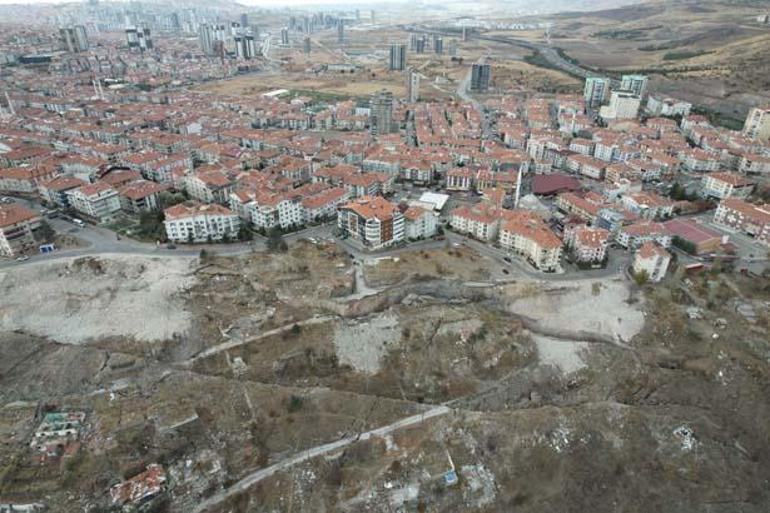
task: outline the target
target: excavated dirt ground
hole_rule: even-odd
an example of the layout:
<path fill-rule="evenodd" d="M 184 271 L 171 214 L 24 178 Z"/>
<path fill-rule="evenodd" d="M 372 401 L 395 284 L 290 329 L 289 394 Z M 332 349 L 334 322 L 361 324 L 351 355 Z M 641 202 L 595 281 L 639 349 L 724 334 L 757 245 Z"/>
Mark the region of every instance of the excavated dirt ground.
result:
<path fill-rule="evenodd" d="M 147 326 L 103 333 L 98 324 L 89 333 L 87 316 L 76 340 L 31 329 L 29 314 L 23 330 L 6 317 L 0 335 L 0 502 L 44 502 L 52 512 L 109 511 L 108 487 L 159 462 L 170 475 L 166 490 L 148 506 L 152 511 L 192 512 L 212 498 L 208 513 L 243 512 L 540 511 L 709 512 L 766 512 L 770 499 L 770 413 L 768 281 L 733 275 L 673 276 L 666 282 L 640 291 L 625 282 L 465 286 L 466 275 L 408 276 L 410 270 L 392 266 L 393 285 L 365 297 L 356 294 L 355 271 L 347 257 L 332 246 L 297 244 L 288 254 L 162 262 L 180 278 L 163 308 L 189 314 L 186 329 L 172 328 L 164 339 L 137 336 Z M 43 411 L 85 410 L 86 423 L 76 455 L 38 462 L 28 443 Z M 89 301 L 108 309 L 157 292 L 160 285 L 137 285 L 153 273 L 102 257 L 95 284 L 113 293 L 94 293 Z M 347 439 L 341 447 L 266 475 L 249 487 L 237 482 L 321 445 Z M 94 274 L 95 262 L 86 261 L 37 274 L 42 282 Z M 450 411 L 381 436 L 360 434 L 442 406 Z M 454 467 L 458 480 L 448 484 L 443 476 Z M 686 314 L 693 306 L 699 309 L 695 320 Z M 751 320 L 738 312 L 754 311 Z M 0 285 L 10 287 L 8 275 Z"/>

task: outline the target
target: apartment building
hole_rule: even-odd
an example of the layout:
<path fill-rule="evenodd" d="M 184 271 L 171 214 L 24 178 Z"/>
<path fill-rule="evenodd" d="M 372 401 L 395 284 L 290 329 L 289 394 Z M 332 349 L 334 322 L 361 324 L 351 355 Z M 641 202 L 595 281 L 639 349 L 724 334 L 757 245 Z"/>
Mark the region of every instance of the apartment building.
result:
<path fill-rule="evenodd" d="M 583 96 L 585 101 L 586 107 L 590 109 L 595 109 L 600 107 L 606 100 L 609 96 L 610 92 L 610 79 L 601 77 L 590 77 L 585 80 L 584 92 Z"/>
<path fill-rule="evenodd" d="M 40 227 L 41 217 L 37 213 L 27 208 L 15 203 L 9 204 L 0 204 L 0 255 L 10 257 L 26 251 L 32 250 L 36 245 L 33 231 Z"/>
<path fill-rule="evenodd" d="M 674 203 L 669 200 L 651 192 L 637 192 L 624 195 L 622 199 L 622 204 L 624 208 L 643 219 L 659 219 L 671 217 L 673 214 Z"/>
<path fill-rule="evenodd" d="M 762 108 L 752 108 L 745 121 L 743 130 L 743 134 L 749 137 L 762 141 L 770 141 L 770 106 Z"/>
<path fill-rule="evenodd" d="M 681 162 L 681 166 L 686 170 L 692 172 L 711 172 L 718 171 L 721 166 L 721 161 L 720 157 L 708 151 L 697 148 L 693 148 L 679 152 L 678 156 Z"/>
<path fill-rule="evenodd" d="M 751 204 L 743 200 L 735 198 L 729 198 L 721 201 L 715 213 L 714 221 L 719 224 L 737 230 L 754 238 L 759 242 L 770 247 L 770 204 L 758 205 Z"/>
<path fill-rule="evenodd" d="M 159 196 L 161 192 L 168 188 L 163 185 L 142 179 L 121 186 L 118 190 L 119 200 L 123 211 L 134 214 L 159 210 L 160 206 Z"/>
<path fill-rule="evenodd" d="M 499 238 L 500 245 L 505 249 L 523 257 L 536 268 L 545 272 L 554 272 L 560 268 L 560 260 L 562 252 L 562 242 L 550 229 L 541 218 L 532 212 L 521 210 L 515 210 L 507 213 L 506 218 L 502 225 Z"/>
<path fill-rule="evenodd" d="M 582 154 L 576 154 L 566 157 L 566 166 L 569 171 L 583 175 L 600 181 L 604 176 L 606 165 L 604 161 L 588 155 Z"/>
<path fill-rule="evenodd" d="M 475 238 L 484 241 L 489 241 L 496 240 L 498 237 L 502 213 L 501 209 L 490 203 L 485 202 L 472 206 L 462 206 L 452 211 L 450 215 L 450 225 L 455 231 L 470 235 Z"/>
<path fill-rule="evenodd" d="M 645 272 L 651 282 L 659 282 L 665 275 L 671 259 L 670 253 L 654 242 L 648 241 L 640 246 L 634 257 L 632 268 L 634 273 L 637 274 Z"/>
<path fill-rule="evenodd" d="M 343 188 L 339 187 L 333 187 L 325 190 L 318 194 L 306 198 L 301 201 L 301 204 L 304 223 L 309 223 L 322 221 L 328 219 L 332 219 L 336 214 L 339 206 L 349 201 L 350 197 L 349 193 Z"/>
<path fill-rule="evenodd" d="M 671 98 L 650 95 L 647 100 L 646 109 L 649 114 L 655 117 L 660 116 L 668 116 L 666 117 L 680 116 L 685 117 L 689 115 L 692 108 L 692 104 L 687 102 Z"/>
<path fill-rule="evenodd" d="M 104 182 L 97 182 L 95 183 L 82 186 L 78 188 L 67 191 L 69 205 L 80 214 L 100 223 L 109 221 L 114 218 L 121 208 L 118 191 L 108 184 Z"/>
<path fill-rule="evenodd" d="M 338 212 L 338 226 L 344 235 L 360 243 L 368 249 L 375 250 L 390 246 L 405 239 L 405 224 L 403 215 L 397 206 L 381 197 L 364 196 L 351 201 L 339 207 Z"/>
<path fill-rule="evenodd" d="M 602 228 L 589 227 L 584 225 L 575 225 L 565 228 L 564 235 L 564 244 L 571 252 L 575 260 L 580 263 L 595 263 L 602 262 L 605 258 L 607 254 L 607 247 L 610 236 L 610 232 Z"/>
<path fill-rule="evenodd" d="M 754 189 L 755 183 L 738 174 L 727 172 L 718 172 L 705 175 L 702 179 L 701 184 L 702 188 L 701 193 L 703 197 L 719 199 L 734 198 L 744 199 L 748 197 Z"/>
<path fill-rule="evenodd" d="M 70 207 L 69 200 L 68 191 L 87 185 L 87 182 L 72 176 L 62 176 L 43 182 L 39 187 L 39 193 L 45 202 L 49 204 L 58 206 L 66 209 Z"/>
<path fill-rule="evenodd" d="M 466 168 L 455 168 L 448 171 L 446 175 L 446 189 L 454 191 L 470 191 L 473 185 L 473 181 L 476 173 L 472 169 Z"/>
<path fill-rule="evenodd" d="M 621 91 L 612 91 L 609 105 L 601 107 L 600 112 L 600 116 L 603 120 L 608 121 L 636 119 L 641 103 L 640 96 L 636 95 L 632 92 L 620 90 Z"/>
<path fill-rule="evenodd" d="M 164 224 L 167 237 L 170 241 L 181 243 L 190 242 L 196 242 L 219 241 L 225 239 L 235 240 L 239 236 L 240 220 L 230 209 L 217 204 L 203 204 L 192 201 L 170 207 L 164 211 L 165 217 Z"/>
<path fill-rule="evenodd" d="M 407 239 L 414 240 L 433 237 L 437 233 L 438 223 L 437 216 L 430 210 L 417 206 L 411 206 L 403 213 L 405 221 L 405 235 Z"/>
<path fill-rule="evenodd" d="M 587 222 L 592 224 L 596 219 L 598 212 L 603 206 L 602 202 L 598 201 L 592 201 L 575 193 L 569 192 L 558 195 L 556 202 L 557 207 L 566 214 L 575 215 Z"/>
<path fill-rule="evenodd" d="M 187 175 L 185 182 L 185 189 L 190 197 L 203 203 L 210 203 L 227 204 L 230 194 L 234 188 L 232 183 L 225 173 L 218 171 L 205 171 Z"/>
<path fill-rule="evenodd" d="M 625 226 L 621 226 L 616 235 L 616 241 L 625 248 L 630 249 L 637 248 L 646 242 L 653 241 L 666 248 L 671 245 L 671 235 L 667 228 L 661 223 L 649 221 L 643 221 Z"/>

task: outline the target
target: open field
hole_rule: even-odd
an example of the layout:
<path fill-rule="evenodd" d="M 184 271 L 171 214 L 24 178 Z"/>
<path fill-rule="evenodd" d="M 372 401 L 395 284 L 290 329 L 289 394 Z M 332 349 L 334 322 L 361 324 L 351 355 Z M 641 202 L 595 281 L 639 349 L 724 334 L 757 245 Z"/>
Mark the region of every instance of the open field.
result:
<path fill-rule="evenodd" d="M 215 92 L 219 94 L 238 95 L 259 94 L 279 89 L 315 91 L 343 97 L 364 97 L 383 89 L 391 91 L 394 95 L 401 96 L 405 95 L 405 84 L 401 74 L 384 72 L 380 74 L 381 78 L 372 80 L 370 74 L 360 71 L 355 74 L 342 76 L 334 73 L 329 73 L 317 76 L 300 72 L 275 74 L 271 73 L 248 75 L 205 84 L 195 89 L 200 91 Z"/>
<path fill-rule="evenodd" d="M 770 43 L 770 28 L 756 24 L 755 18 L 763 9 L 749 4 L 714 2 L 708 7 L 690 3 L 651 3 L 587 13 L 571 13 L 556 15 L 551 33 L 551 45 L 560 49 L 583 66 L 607 73 L 639 72 L 651 75 L 653 91 L 674 95 L 720 113 L 725 117 L 743 119 L 749 107 L 770 102 L 770 73 L 764 63 Z M 507 36 L 546 44 L 544 32 L 508 32 Z"/>

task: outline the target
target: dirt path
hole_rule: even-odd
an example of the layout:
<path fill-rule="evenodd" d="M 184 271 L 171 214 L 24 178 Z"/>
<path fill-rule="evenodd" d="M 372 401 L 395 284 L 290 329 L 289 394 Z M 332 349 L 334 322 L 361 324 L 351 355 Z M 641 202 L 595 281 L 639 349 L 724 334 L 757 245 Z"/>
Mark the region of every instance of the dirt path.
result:
<path fill-rule="evenodd" d="M 278 472 L 322 455 L 333 452 L 359 441 L 366 441 L 373 437 L 380 437 L 401 429 L 417 425 L 429 419 L 445 415 L 452 411 L 448 406 L 438 406 L 422 413 L 407 417 L 385 426 L 355 435 L 349 436 L 336 441 L 305 450 L 295 455 L 280 461 L 274 464 L 251 473 L 230 487 L 210 497 L 201 503 L 194 509 L 192 513 L 201 513 L 233 496 L 246 490 L 255 484 L 273 475 Z"/>
<path fill-rule="evenodd" d="M 255 337 L 251 337 L 247 339 L 237 339 L 228 341 L 209 348 L 199 353 L 188 360 L 180 364 L 186 366 L 190 365 L 196 361 L 228 350 L 248 344 L 261 339 L 286 332 L 292 329 L 295 325 L 301 327 L 324 323 L 336 319 L 334 316 L 321 316 L 288 324 L 265 332 Z"/>

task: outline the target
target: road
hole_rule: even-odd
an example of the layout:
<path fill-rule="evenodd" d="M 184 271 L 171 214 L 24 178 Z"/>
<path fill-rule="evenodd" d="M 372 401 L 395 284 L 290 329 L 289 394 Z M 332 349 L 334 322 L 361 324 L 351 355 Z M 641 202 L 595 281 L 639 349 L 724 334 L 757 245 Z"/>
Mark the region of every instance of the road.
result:
<path fill-rule="evenodd" d="M 247 490 L 255 484 L 273 475 L 278 472 L 320 456 L 334 452 L 359 441 L 366 441 L 373 437 L 382 437 L 392 432 L 417 425 L 427 420 L 448 414 L 453 410 L 446 406 L 438 406 L 422 413 L 401 419 L 391 424 L 356 435 L 349 436 L 336 441 L 305 450 L 293 456 L 284 459 L 274 464 L 251 473 L 228 488 L 219 492 L 200 503 L 192 512 L 197 513 L 203 513 L 208 509 L 221 503 L 231 497 Z"/>
<path fill-rule="evenodd" d="M 456 94 L 466 102 L 471 103 L 475 109 L 481 111 L 482 107 L 478 101 L 469 94 L 469 89 L 472 76 L 472 65 L 468 70 L 465 76 L 458 84 Z M 485 63 L 487 56 L 483 55 L 477 60 L 477 64 L 483 64 Z"/>
<path fill-rule="evenodd" d="M 201 249 L 224 256 L 236 256 L 266 250 L 266 238 L 255 234 L 253 241 L 227 244 L 212 244 L 178 245 L 179 249 L 168 249 L 167 245 L 142 242 L 124 237 L 118 238 L 114 232 L 102 227 L 90 225 L 80 228 L 68 221 L 57 218 L 47 220 L 54 230 L 59 233 L 71 235 L 81 240 L 85 245 L 84 247 L 65 249 L 44 255 L 33 255 L 25 262 L 18 262 L 14 260 L 0 260 L 0 268 L 4 268 L 75 257 L 104 254 L 137 255 L 159 257 L 199 257 Z M 301 239 L 312 237 L 322 238 L 331 236 L 335 224 L 331 222 L 284 235 L 284 239 L 289 243 L 295 242 Z M 36 210 L 40 210 L 40 205 L 28 200 L 16 199 L 16 201 Z"/>

